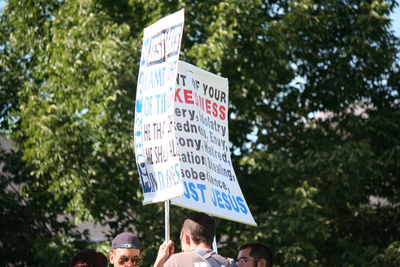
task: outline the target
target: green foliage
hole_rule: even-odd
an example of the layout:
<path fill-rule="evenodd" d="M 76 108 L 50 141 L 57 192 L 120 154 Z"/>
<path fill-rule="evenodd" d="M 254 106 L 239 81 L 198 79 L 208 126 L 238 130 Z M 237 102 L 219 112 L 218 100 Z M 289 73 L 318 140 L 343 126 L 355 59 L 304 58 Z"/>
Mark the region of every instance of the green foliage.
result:
<path fill-rule="evenodd" d="M 372 266 L 385 266 L 383 267 L 398 266 L 400 263 L 400 242 L 396 241 L 398 242 L 394 242 L 387 247 L 383 253 L 377 255 L 374 260 Z"/>
<path fill-rule="evenodd" d="M 13 178 L 2 175 L 1 222 L 2 231 L 1 244 L 11 244 L 1 248 L 1 263 L 23 265 L 67 265 L 70 256 L 85 245 L 73 226 L 86 219 L 110 227 L 109 239 L 122 230 L 136 231 L 143 241 L 146 267 L 150 265 L 164 236 L 162 204 L 141 206 L 142 194 L 135 165 L 132 135 L 137 72 L 143 28 L 166 15 L 184 7 L 186 16 L 181 58 L 203 68 L 230 78 L 230 134 L 234 164 L 242 189 L 259 226 L 251 227 L 217 219 L 221 253 L 235 258 L 237 247 L 248 241 L 265 242 L 273 249 L 277 266 L 397 266 L 399 261 L 400 177 L 399 41 L 390 30 L 389 16 L 396 2 L 386 1 L 336 0 L 160 1 L 121 0 L 19 1 L 11 0 L 0 17 L 0 72 L 1 128 L 15 143 L 18 152 L 2 153 L 2 162 L 13 158 Z M 178 242 L 180 223 L 188 210 L 171 207 L 171 238 Z M 6 190 L 14 183 L 23 185 L 22 195 Z M 55 219 L 66 213 L 73 215 L 73 220 L 60 223 Z M 29 247 L 22 248 L 16 236 L 29 241 Z M 103 243 L 96 248 L 106 253 L 107 245 Z"/>
<path fill-rule="evenodd" d="M 21 159 L 21 153 L 13 151 L 7 151 L 2 148 L 0 154 L 2 161 L 2 171 L 0 177 L 0 213 L 1 217 L 0 224 L 1 235 L 0 252 L 0 266 L 30 266 L 57 265 L 68 266 L 73 249 L 82 249 L 88 242 L 87 237 L 81 235 L 69 221 L 68 218 L 63 218 L 59 216 L 63 211 L 63 207 L 56 203 L 49 201 L 53 198 L 52 194 L 44 189 L 45 185 L 36 183 L 36 178 L 30 174 L 31 171 Z M 28 190 L 27 184 L 31 185 Z"/>

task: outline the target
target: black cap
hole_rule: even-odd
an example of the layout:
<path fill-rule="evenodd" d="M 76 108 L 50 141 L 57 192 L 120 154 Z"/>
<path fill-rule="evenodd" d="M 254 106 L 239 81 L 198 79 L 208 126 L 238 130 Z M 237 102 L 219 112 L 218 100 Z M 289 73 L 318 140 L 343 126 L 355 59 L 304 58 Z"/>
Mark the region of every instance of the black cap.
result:
<path fill-rule="evenodd" d="M 140 241 L 134 234 L 127 232 L 123 232 L 115 237 L 112 242 L 112 249 L 123 248 L 128 248 L 141 249 Z"/>

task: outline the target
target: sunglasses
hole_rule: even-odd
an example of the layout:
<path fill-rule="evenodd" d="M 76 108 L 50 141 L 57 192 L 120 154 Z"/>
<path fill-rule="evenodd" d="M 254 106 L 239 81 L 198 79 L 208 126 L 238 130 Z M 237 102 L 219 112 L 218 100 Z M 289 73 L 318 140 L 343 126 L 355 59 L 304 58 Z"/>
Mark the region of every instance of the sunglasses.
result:
<path fill-rule="evenodd" d="M 243 257 L 239 259 L 235 262 L 237 264 L 235 265 L 244 264 L 251 260 L 250 258 Z M 260 259 L 256 258 L 253 258 L 253 260 L 256 264 Z"/>
<path fill-rule="evenodd" d="M 142 263 L 143 262 L 143 258 L 138 256 L 134 256 L 129 258 L 130 257 L 125 256 L 121 256 L 118 261 L 119 264 L 122 265 L 126 262 L 128 262 L 130 259 L 132 262 L 132 263 L 138 266 L 140 266 Z"/>

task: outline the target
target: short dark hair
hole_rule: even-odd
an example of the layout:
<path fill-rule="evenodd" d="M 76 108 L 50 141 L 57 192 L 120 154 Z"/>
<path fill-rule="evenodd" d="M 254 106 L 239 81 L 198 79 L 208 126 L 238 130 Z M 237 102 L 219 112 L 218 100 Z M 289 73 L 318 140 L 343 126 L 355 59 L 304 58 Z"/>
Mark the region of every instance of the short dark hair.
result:
<path fill-rule="evenodd" d="M 99 252 L 94 251 L 96 250 L 90 249 L 86 249 L 76 254 L 72 260 L 70 267 L 104 267 L 108 266 L 108 261 L 106 257 L 103 253 Z"/>
<path fill-rule="evenodd" d="M 249 248 L 250 248 L 250 256 L 251 256 L 258 259 L 265 259 L 267 262 L 267 267 L 272 267 L 273 265 L 273 256 L 272 252 L 269 247 L 261 243 L 246 243 L 239 248 L 239 251 Z"/>
<path fill-rule="evenodd" d="M 182 230 L 185 230 L 189 232 L 193 241 L 197 244 L 201 243 L 205 243 L 210 246 L 212 246 L 213 241 L 215 234 L 215 223 L 214 218 L 204 213 L 198 212 L 199 213 L 194 213 L 189 216 L 184 222 L 182 226 Z"/>

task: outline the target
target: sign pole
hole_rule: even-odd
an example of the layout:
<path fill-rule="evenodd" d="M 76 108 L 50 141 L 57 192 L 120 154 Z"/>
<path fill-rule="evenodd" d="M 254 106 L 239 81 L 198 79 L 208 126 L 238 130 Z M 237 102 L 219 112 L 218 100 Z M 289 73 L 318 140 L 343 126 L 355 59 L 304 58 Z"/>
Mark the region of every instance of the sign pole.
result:
<path fill-rule="evenodd" d="M 218 249 L 216 240 L 216 236 L 215 234 L 213 241 L 213 251 L 217 253 L 218 255 Z"/>
<path fill-rule="evenodd" d="M 165 203 L 165 240 L 168 241 L 170 240 L 170 204 L 169 200 L 167 200 L 163 203 Z"/>

